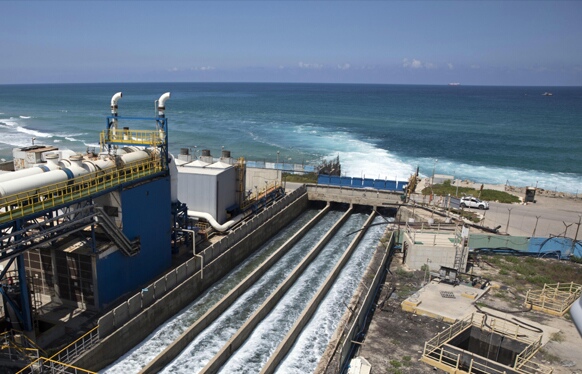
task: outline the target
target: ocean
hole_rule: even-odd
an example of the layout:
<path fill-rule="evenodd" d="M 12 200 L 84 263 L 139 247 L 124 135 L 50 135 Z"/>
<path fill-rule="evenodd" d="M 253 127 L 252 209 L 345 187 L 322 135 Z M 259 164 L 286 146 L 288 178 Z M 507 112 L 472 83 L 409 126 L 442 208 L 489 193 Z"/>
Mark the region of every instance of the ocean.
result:
<path fill-rule="evenodd" d="M 446 174 L 478 182 L 530 186 L 582 194 L 582 87 L 521 87 L 319 84 L 250 83 L 112 83 L 93 84 L 0 85 L 0 157 L 11 160 L 12 148 L 31 145 L 34 136 L 35 143 L 83 152 L 90 148 L 98 148 L 99 134 L 105 128 L 112 95 L 122 90 L 123 98 L 119 100 L 119 115 L 127 117 L 155 117 L 154 101 L 164 92 L 172 92 L 165 108 L 169 126 L 169 150 L 177 155 L 181 148 L 190 148 L 194 154 L 208 148 L 214 157 L 219 157 L 222 149 L 229 150 L 234 158 L 243 157 L 249 160 L 317 165 L 324 159 L 339 157 L 344 175 L 371 178 L 406 180 L 418 167 L 421 175 Z M 154 129 L 154 121 L 139 122 L 140 129 Z M 136 126 L 135 121 L 121 122 L 119 126 Z M 553 96 L 543 96 L 546 91 L 552 92 Z"/>

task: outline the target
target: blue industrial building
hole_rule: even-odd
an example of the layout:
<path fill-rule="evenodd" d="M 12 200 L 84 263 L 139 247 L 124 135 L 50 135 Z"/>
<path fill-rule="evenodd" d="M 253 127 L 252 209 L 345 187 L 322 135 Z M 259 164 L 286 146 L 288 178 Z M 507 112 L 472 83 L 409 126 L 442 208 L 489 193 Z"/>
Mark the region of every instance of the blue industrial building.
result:
<path fill-rule="evenodd" d="M 168 130 L 164 103 L 171 96 L 167 92 L 156 101 L 158 113 L 156 118 L 125 118 L 117 116 L 117 101 L 123 96 L 119 92 L 111 100 L 111 116 L 107 117 L 106 129 L 101 133 L 101 151 L 73 156 L 50 152 L 43 155 L 45 162 L 31 168 L 7 174 L 0 181 L 0 292 L 1 298 L 0 321 L 14 329 L 23 331 L 34 339 L 54 327 L 54 323 L 45 320 L 51 311 L 69 308 L 101 312 L 123 296 L 142 287 L 171 266 L 172 254 L 172 231 L 176 223 L 176 203 L 172 202 L 170 166 L 174 161 L 167 151 Z M 118 122 L 134 120 L 152 123 L 153 129 L 136 130 L 126 127 L 118 129 Z"/>

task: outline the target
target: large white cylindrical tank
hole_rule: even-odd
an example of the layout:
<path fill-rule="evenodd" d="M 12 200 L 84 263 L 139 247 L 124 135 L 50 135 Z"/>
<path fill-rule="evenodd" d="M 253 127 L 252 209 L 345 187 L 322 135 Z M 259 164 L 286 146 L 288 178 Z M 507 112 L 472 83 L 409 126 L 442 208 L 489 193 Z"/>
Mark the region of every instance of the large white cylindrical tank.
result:
<path fill-rule="evenodd" d="M 83 168 L 85 169 L 89 172 L 93 172 L 107 169 L 111 168 L 115 166 L 115 162 L 113 160 L 109 159 L 98 159 L 96 160 L 87 160 L 83 162 Z"/>
<path fill-rule="evenodd" d="M 52 184 L 65 181 L 87 173 L 87 171 L 81 167 L 74 166 L 71 168 L 67 168 L 60 170 L 56 170 L 40 174 L 17 179 L 0 183 L 0 197 L 3 197 L 22 192 L 46 186 Z"/>
<path fill-rule="evenodd" d="M 2 174 L 0 176 L 0 183 L 7 181 L 21 178 L 33 175 L 40 174 L 54 170 L 60 169 L 58 165 L 55 161 L 55 159 L 58 159 L 58 154 L 49 153 L 45 156 L 47 163 L 43 165 L 39 165 L 29 168 L 23 169 L 13 172 Z"/>
<path fill-rule="evenodd" d="M 130 163 L 138 161 L 147 159 L 150 157 L 148 152 L 141 150 L 140 151 L 136 151 L 122 155 L 121 158 L 124 164 L 126 165 Z"/>

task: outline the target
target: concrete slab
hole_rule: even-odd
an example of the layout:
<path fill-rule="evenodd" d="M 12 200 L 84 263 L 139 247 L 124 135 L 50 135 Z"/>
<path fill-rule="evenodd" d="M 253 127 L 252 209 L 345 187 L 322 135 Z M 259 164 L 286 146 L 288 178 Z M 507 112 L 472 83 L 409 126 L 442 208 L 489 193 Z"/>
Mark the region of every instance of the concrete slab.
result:
<path fill-rule="evenodd" d="M 401 305 L 403 310 L 420 315 L 425 315 L 437 319 L 441 319 L 446 322 L 453 323 L 464 318 L 477 310 L 473 303 L 489 290 L 487 289 L 483 290 L 462 285 L 455 286 L 448 284 L 432 281 L 404 301 Z"/>

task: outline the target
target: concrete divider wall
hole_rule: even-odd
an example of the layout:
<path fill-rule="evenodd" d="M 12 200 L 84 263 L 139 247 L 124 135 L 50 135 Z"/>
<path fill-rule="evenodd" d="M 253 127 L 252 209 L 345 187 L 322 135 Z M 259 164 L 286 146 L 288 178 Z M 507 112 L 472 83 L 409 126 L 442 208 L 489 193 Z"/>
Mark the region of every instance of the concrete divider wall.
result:
<path fill-rule="evenodd" d="M 304 309 L 299 317 L 284 338 L 270 357 L 261 371 L 261 374 L 271 374 L 275 372 L 280 362 L 287 354 L 299 335 L 310 320 L 319 306 L 321 302 L 335 282 L 338 276 L 351 256 L 365 234 L 376 216 L 376 211 L 373 211 L 368 218 L 347 248 L 342 256 L 308 304 Z"/>
<path fill-rule="evenodd" d="M 117 313 L 117 319 L 112 311 L 99 318 L 99 334 L 101 342 L 76 360 L 73 365 L 96 371 L 110 364 L 148 336 L 152 331 L 187 305 L 211 285 L 224 276 L 261 245 L 305 210 L 309 204 L 305 188 L 303 186 L 271 206 L 279 212 L 269 222 L 253 231 L 248 223 L 242 226 L 251 233 L 228 250 L 225 239 L 203 251 L 204 263 L 204 279 L 200 271 L 201 259 L 196 256 L 172 271 L 177 279 L 177 285 L 172 289 L 166 286 L 166 274 L 159 280 L 153 283 L 134 296 L 141 299 L 141 307 L 138 312 L 133 304 L 130 309 L 128 302 L 122 303 L 129 313 Z M 181 282 L 181 278 L 186 280 Z"/>
<path fill-rule="evenodd" d="M 157 373 L 164 367 L 177 357 L 196 337 L 199 333 L 211 324 L 245 292 L 261 277 L 305 235 L 329 210 L 331 206 L 328 206 L 313 218 L 274 252 L 257 268 L 201 317 L 177 338 L 174 342 L 167 347 L 143 368 L 140 374 L 144 374 Z"/>
<path fill-rule="evenodd" d="M 207 364 L 202 370 L 203 373 L 216 373 L 220 368 L 228 359 L 246 340 L 259 323 L 270 313 L 284 295 L 304 271 L 318 255 L 323 247 L 327 244 L 352 213 L 351 207 L 328 231 L 319 241 L 301 262 L 293 270 L 287 277 L 253 314 L 239 329 L 213 358 Z"/>
<path fill-rule="evenodd" d="M 344 366 L 349 357 L 353 343 L 357 337 L 356 336 L 365 326 L 367 314 L 370 309 L 371 305 L 374 300 L 377 288 L 384 275 L 384 271 L 391 252 L 394 245 L 394 240 L 395 238 L 394 233 L 392 233 L 385 253 L 381 263 L 366 294 L 361 307 L 358 311 L 354 321 L 350 329 L 343 339 L 343 344 L 341 344 L 339 352 L 340 362 L 341 363 L 340 367 Z"/>

